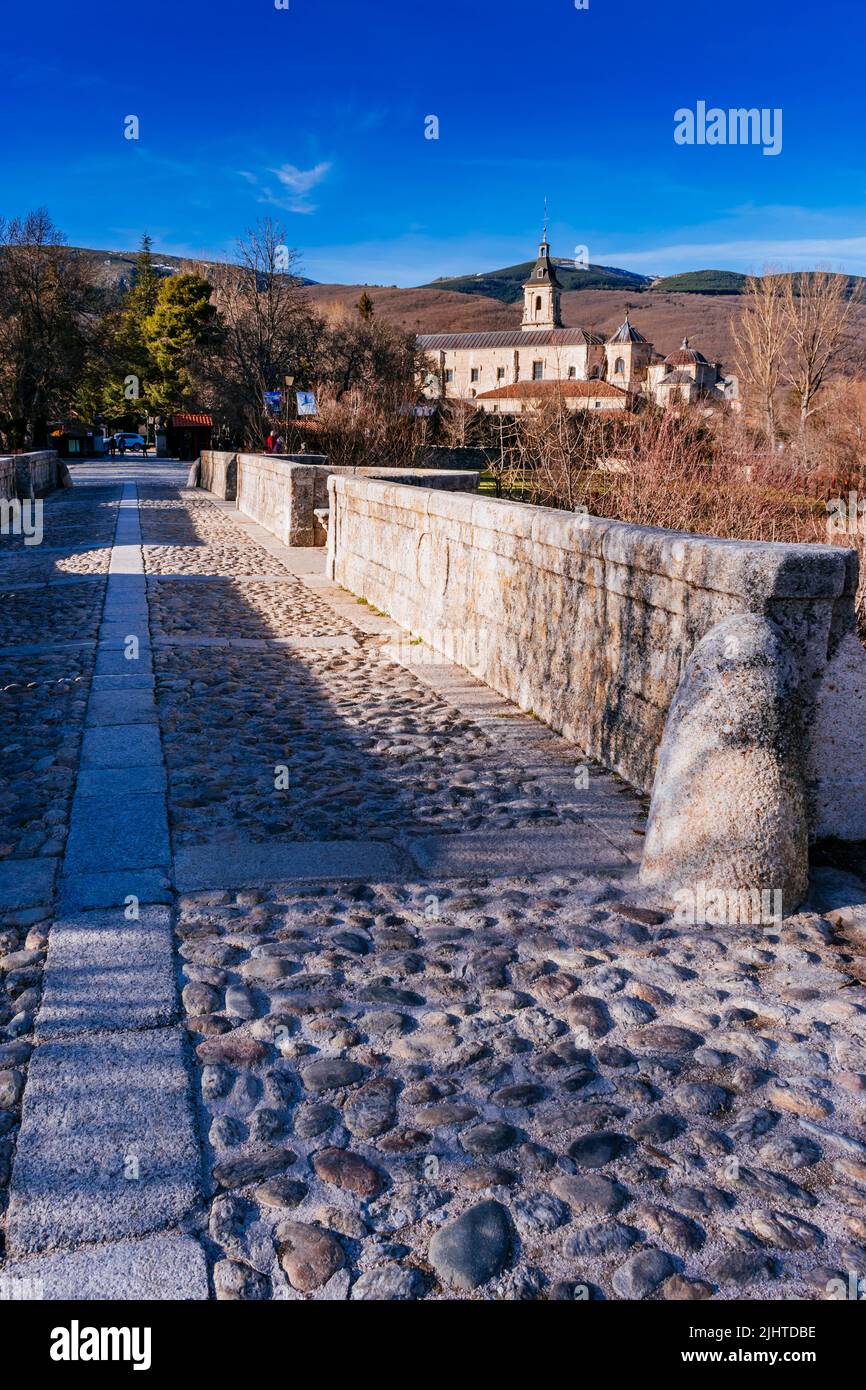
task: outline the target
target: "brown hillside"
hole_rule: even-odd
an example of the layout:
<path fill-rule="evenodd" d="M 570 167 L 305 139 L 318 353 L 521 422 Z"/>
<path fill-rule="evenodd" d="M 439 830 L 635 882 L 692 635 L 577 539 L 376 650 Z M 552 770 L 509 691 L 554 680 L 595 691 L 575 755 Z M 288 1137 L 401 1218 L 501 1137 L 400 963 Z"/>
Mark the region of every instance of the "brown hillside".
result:
<path fill-rule="evenodd" d="M 562 294 L 563 322 L 570 327 L 593 327 L 602 332 L 612 331 L 622 322 L 627 304 L 631 306 L 633 323 L 664 355 L 680 346 L 683 337 L 687 335 L 709 360 L 730 363 L 731 349 L 728 321 L 738 304 L 735 297 L 692 294 L 640 293 L 611 290 L 581 290 Z M 396 288 L 335 285 L 316 285 L 308 288 L 310 299 L 321 308 L 332 302 L 354 307 L 366 287 L 380 319 L 416 333 L 501 330 L 520 326 L 521 306 L 507 305 L 488 297 L 424 288 Z"/>
<path fill-rule="evenodd" d="M 727 371 L 735 370 L 729 323 L 740 303 L 736 296 L 656 292 L 628 292 L 604 289 L 564 292 L 562 296 L 563 321 L 567 327 L 590 327 L 607 334 L 622 322 L 626 308 L 630 304 L 632 321 L 663 356 L 677 349 L 685 336 L 710 362 L 720 361 Z M 435 289 L 332 285 L 310 286 L 309 297 L 320 307 L 338 302 L 354 308 L 365 288 L 373 301 L 375 311 L 382 320 L 419 334 L 423 333 L 503 330 L 520 326 L 521 307 L 504 304 L 491 298 Z M 866 305 L 856 309 L 857 328 L 852 336 L 852 366 L 866 368 Z"/>
<path fill-rule="evenodd" d="M 336 302 L 354 308 L 365 290 L 373 301 L 375 312 L 384 321 L 416 333 L 459 331 L 490 331 L 507 329 L 519 321 L 520 313 L 515 308 L 488 297 L 422 288 L 398 288 L 358 285 L 318 284 L 307 288 L 309 299 L 320 308 Z"/>
<path fill-rule="evenodd" d="M 608 333 L 622 323 L 627 305 L 631 307 L 631 319 L 637 329 L 654 344 L 657 351 L 665 356 L 679 347 L 684 336 L 711 361 L 720 361 L 730 368 L 732 357 L 732 343 L 728 325 L 732 315 L 738 311 L 739 297 L 647 292 L 638 294 L 609 290 L 566 292 L 562 297 L 563 322 L 568 326 L 594 327 L 597 331 Z"/>

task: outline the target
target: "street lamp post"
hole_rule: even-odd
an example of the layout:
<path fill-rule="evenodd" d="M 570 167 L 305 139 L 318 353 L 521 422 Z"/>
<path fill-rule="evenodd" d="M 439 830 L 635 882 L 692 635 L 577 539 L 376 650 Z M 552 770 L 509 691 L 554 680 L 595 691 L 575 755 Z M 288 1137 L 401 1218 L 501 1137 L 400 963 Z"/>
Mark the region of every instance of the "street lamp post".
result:
<path fill-rule="evenodd" d="M 285 416 L 286 446 L 288 442 L 289 420 L 290 404 L 289 406 L 290 395 L 290 391 L 294 383 L 295 379 L 294 375 L 286 375 L 284 380 L 286 389 L 285 394 Z"/>

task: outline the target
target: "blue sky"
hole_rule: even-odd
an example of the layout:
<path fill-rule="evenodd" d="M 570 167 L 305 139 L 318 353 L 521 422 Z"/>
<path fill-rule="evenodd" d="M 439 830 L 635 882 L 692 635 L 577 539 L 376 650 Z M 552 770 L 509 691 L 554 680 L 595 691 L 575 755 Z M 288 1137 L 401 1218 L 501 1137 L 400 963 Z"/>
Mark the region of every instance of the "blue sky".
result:
<path fill-rule="evenodd" d="M 866 7 L 858 0 L 722 0 L 718 3 L 593 0 L 581 11 L 572 0 L 291 0 L 279 11 L 272 0 L 162 0 L 138 6 L 95 0 L 46 0 L 7 7 L 1 104 L 0 211 L 8 216 L 45 204 L 72 243 L 111 249 L 134 248 L 145 229 L 165 253 L 229 255 L 234 239 L 264 214 L 278 218 L 314 280 L 408 285 L 525 260 L 537 242 L 545 195 L 550 200 L 553 253 L 567 257 L 586 244 L 591 260 L 659 274 L 707 266 L 753 269 L 824 264 L 866 274 L 866 157 L 862 57 L 866 43 Z M 758 146 L 682 146 L 674 142 L 674 112 L 703 100 L 708 106 L 782 109 L 782 153 L 767 157 Z M 123 138 L 127 115 L 140 118 L 138 141 Z M 424 139 L 425 116 L 439 119 L 439 140 Z"/>

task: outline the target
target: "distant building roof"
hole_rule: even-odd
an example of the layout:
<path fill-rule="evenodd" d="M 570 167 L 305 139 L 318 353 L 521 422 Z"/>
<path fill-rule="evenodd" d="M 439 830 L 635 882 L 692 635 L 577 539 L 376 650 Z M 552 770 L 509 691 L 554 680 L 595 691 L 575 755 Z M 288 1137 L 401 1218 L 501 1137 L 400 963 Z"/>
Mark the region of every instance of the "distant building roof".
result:
<path fill-rule="evenodd" d="M 199 413 L 177 412 L 170 417 L 168 422 L 170 427 L 174 428 L 193 427 L 212 427 L 213 423 L 211 414 Z"/>
<path fill-rule="evenodd" d="M 557 346 L 603 345 L 604 340 L 602 336 L 584 328 L 555 328 L 523 331 L 519 329 L 502 331 L 485 332 L 444 333 L 418 336 L 418 344 L 422 351 L 445 351 L 459 349 L 481 349 L 519 347 L 523 348 Z"/>
<path fill-rule="evenodd" d="M 525 380 L 478 394 L 477 400 L 515 398 L 555 398 L 559 396 L 590 398 L 617 398 L 628 397 L 630 393 L 625 389 L 601 379 L 585 381 L 566 379 L 543 380 L 541 381 Z"/>
<path fill-rule="evenodd" d="M 682 342 L 680 349 L 670 354 L 664 359 L 666 364 L 672 366 L 683 366 L 695 364 L 707 364 L 706 358 L 697 350 L 690 347 L 687 336 Z"/>
<path fill-rule="evenodd" d="M 607 341 L 611 343 L 624 343 L 629 342 L 642 343 L 646 343 L 647 339 L 631 324 L 628 309 L 623 323 Z"/>

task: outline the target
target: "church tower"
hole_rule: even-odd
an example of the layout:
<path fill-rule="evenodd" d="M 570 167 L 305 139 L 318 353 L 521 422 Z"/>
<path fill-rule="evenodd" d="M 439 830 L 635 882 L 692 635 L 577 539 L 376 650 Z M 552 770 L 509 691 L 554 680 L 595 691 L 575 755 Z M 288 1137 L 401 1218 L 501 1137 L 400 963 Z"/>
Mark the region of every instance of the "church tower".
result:
<path fill-rule="evenodd" d="M 627 390 L 639 389 L 653 357 L 653 346 L 630 322 L 630 311 L 627 307 L 624 322 L 607 341 L 605 348 L 608 381 Z"/>
<path fill-rule="evenodd" d="M 522 330 L 546 330 L 562 327 L 560 304 L 561 287 L 557 278 L 556 270 L 550 259 L 550 250 L 546 225 L 537 260 L 530 276 L 524 284 L 524 307 Z"/>

